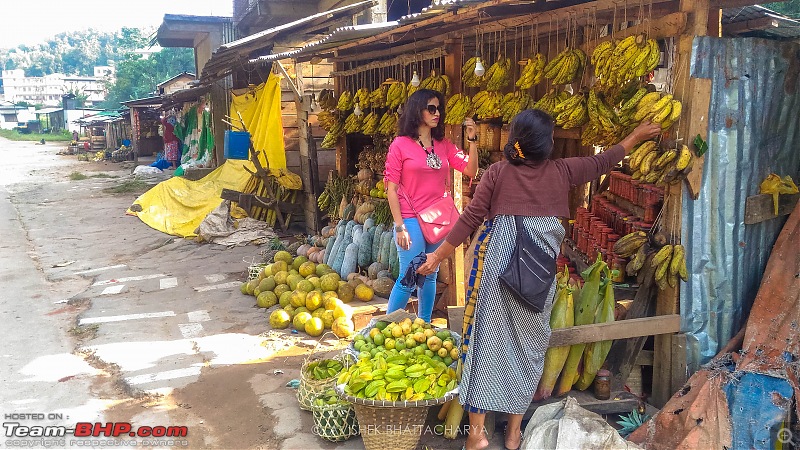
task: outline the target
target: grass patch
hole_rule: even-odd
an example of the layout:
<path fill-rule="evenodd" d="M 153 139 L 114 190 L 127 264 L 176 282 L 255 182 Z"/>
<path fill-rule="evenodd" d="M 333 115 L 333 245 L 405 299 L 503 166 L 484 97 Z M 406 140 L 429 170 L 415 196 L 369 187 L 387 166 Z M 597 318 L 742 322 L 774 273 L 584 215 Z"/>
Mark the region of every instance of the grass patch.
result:
<path fill-rule="evenodd" d="M 99 324 L 92 324 L 90 325 L 80 326 L 76 326 L 68 330 L 69 333 L 79 339 L 84 340 L 90 340 L 95 337 L 97 332 L 99 329 Z"/>
<path fill-rule="evenodd" d="M 104 173 L 98 173 L 100 174 L 95 174 L 90 176 L 90 178 L 108 178 L 112 179 L 119 178 L 119 176 L 111 175 Z"/>
<path fill-rule="evenodd" d="M 20 133 L 16 130 L 12 130 L 0 129 L 0 137 L 2 137 L 14 141 L 33 141 L 38 142 L 44 139 L 47 143 L 48 141 L 69 142 L 73 139 L 71 133 L 59 133 L 55 134 L 45 133 L 34 133 L 24 134 Z"/>
<path fill-rule="evenodd" d="M 75 181 L 88 179 L 89 177 L 82 173 L 75 171 L 76 172 L 72 172 L 69 176 L 69 179 Z"/>
<path fill-rule="evenodd" d="M 104 192 L 115 194 L 135 193 L 144 192 L 148 190 L 152 186 L 144 181 L 138 180 L 128 180 L 123 182 L 116 186 L 110 188 L 104 189 Z"/>

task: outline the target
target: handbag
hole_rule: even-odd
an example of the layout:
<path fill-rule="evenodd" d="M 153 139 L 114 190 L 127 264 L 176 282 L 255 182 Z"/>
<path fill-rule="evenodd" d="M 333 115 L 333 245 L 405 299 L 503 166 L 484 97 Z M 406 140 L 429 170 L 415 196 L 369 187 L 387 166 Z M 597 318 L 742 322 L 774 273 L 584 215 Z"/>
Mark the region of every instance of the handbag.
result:
<path fill-rule="evenodd" d="M 517 232 L 517 244 L 513 251 L 511 260 L 506 268 L 499 276 L 499 282 L 512 296 L 524 305 L 538 313 L 542 312 L 547 301 L 552 283 L 554 282 L 556 269 L 555 258 L 533 241 L 524 227 L 522 216 L 515 216 L 515 221 Z"/>
<path fill-rule="evenodd" d="M 421 211 L 417 211 L 401 186 L 401 189 L 405 198 L 414 212 L 418 220 L 424 239 L 431 244 L 440 242 L 450 231 L 458 220 L 460 215 L 451 197 L 446 195 Z"/>

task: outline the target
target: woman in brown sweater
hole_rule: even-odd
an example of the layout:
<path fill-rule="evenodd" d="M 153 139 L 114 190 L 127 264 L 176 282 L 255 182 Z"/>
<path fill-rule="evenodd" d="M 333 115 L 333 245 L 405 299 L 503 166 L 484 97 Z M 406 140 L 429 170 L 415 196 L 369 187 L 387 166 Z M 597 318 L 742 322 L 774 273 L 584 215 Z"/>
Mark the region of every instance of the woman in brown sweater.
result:
<path fill-rule="evenodd" d="M 459 388 L 459 401 L 469 413 L 470 428 L 465 448 L 471 450 L 489 446 L 484 431 L 485 414 L 488 410 L 508 413 L 505 443 L 507 449 L 518 449 L 521 439 L 521 421 L 531 402 L 543 370 L 544 357 L 550 337 L 549 319 L 556 286 L 554 279 L 544 311 L 536 313 L 512 297 L 498 282 L 498 277 L 508 265 L 517 239 L 515 216 L 524 216 L 523 223 L 532 240 L 554 258 L 558 255 L 565 231 L 558 218 L 569 217 L 568 195 L 570 188 L 596 179 L 607 172 L 638 144 L 660 134 L 660 125 L 643 123 L 618 144 L 595 156 L 551 160 L 554 122 L 550 115 L 540 110 L 526 110 L 516 116 L 510 124 L 509 142 L 503 148 L 507 160 L 493 164 L 482 177 L 473 199 L 441 246 L 427 257 L 426 263 L 417 270 L 421 274 L 428 274 L 461 243 L 483 224 L 475 250 L 475 261 L 470 275 L 463 328 L 462 376 Z"/>

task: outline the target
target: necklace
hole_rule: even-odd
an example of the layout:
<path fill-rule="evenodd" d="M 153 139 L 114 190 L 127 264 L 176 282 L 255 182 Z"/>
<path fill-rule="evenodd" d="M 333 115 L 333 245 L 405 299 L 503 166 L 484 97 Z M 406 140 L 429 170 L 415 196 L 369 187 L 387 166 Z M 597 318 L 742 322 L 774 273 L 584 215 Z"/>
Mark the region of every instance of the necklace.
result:
<path fill-rule="evenodd" d="M 433 139 L 431 139 L 432 145 L 430 151 L 426 149 L 420 138 L 418 142 L 426 154 L 426 162 L 428 167 L 439 170 L 442 166 L 442 162 L 438 155 L 434 152 L 435 146 Z"/>

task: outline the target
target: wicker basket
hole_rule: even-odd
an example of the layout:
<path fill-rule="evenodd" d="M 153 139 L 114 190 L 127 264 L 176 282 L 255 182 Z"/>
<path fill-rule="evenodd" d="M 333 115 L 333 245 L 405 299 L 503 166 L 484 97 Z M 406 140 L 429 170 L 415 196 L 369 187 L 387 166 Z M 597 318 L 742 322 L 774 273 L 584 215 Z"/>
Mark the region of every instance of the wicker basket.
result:
<path fill-rule="evenodd" d="M 313 405 L 312 410 L 315 427 L 315 433 L 320 437 L 326 440 L 334 442 L 343 441 L 353 436 L 358 434 L 358 424 L 355 411 L 350 403 L 337 403 L 339 404 L 325 405 L 321 406 Z"/>
<path fill-rule="evenodd" d="M 344 393 L 344 384 L 335 386 L 336 391 L 340 398 L 352 403 L 358 422 L 358 430 L 363 439 L 365 450 L 382 450 L 390 448 L 394 450 L 412 450 L 416 448 L 423 432 L 428 412 L 430 407 L 445 403 L 458 394 L 456 389 L 437 399 L 410 402 L 406 401 L 391 402 L 366 399 L 351 396 Z"/>
<path fill-rule="evenodd" d="M 301 409 L 312 411 L 312 404 L 314 399 L 325 392 L 335 388 L 338 375 L 322 380 L 316 380 L 308 374 L 308 365 L 314 360 L 306 360 L 301 367 L 301 372 L 300 383 L 296 394 Z M 343 370 L 347 370 L 353 362 L 353 358 L 346 353 L 342 353 L 332 358 L 341 361 L 343 365 Z"/>

